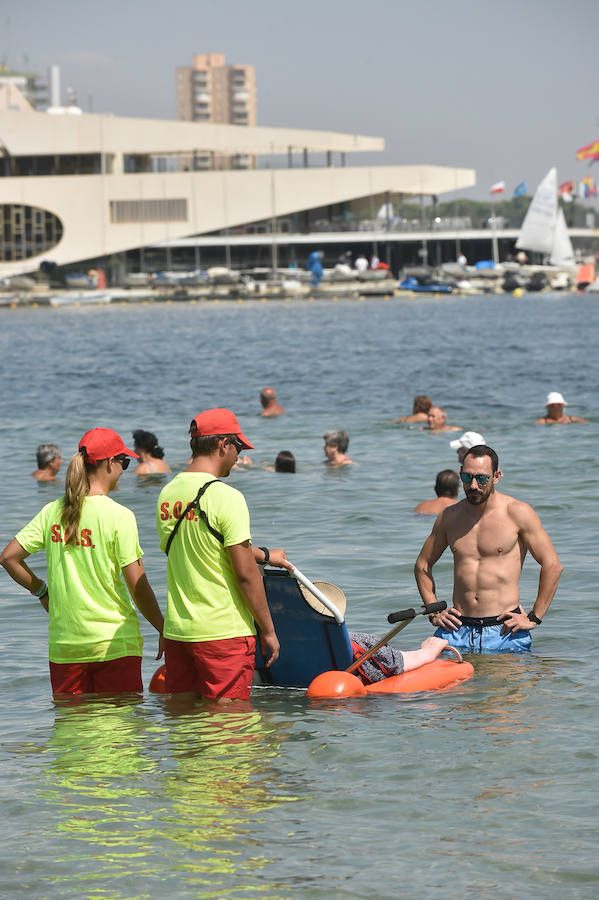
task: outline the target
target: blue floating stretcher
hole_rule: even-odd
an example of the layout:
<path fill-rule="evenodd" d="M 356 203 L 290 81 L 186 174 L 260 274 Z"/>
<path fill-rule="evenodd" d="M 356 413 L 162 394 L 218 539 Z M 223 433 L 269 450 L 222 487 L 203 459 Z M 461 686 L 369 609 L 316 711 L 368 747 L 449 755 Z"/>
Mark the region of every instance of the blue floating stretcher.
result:
<path fill-rule="evenodd" d="M 353 662 L 353 653 L 348 631 L 342 613 L 337 610 L 337 616 L 331 612 L 332 603 L 327 610 L 317 601 L 307 600 L 298 583 L 305 577 L 295 568 L 293 576 L 286 571 L 266 570 L 263 577 L 267 600 L 281 648 L 279 658 L 267 669 L 257 639 L 255 684 L 272 685 L 286 687 L 307 687 L 316 676 L 326 671 L 346 669 Z M 323 612 L 313 607 L 319 605 Z M 305 578 L 303 583 L 311 584 Z"/>

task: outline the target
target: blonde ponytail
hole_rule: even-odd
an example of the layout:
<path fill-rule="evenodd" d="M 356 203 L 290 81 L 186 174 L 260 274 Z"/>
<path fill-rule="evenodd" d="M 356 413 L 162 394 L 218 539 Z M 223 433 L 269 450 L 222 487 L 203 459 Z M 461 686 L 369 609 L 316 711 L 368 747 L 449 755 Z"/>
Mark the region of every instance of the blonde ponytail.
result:
<path fill-rule="evenodd" d="M 76 452 L 71 459 L 65 476 L 65 493 L 61 518 L 61 522 L 63 526 L 65 544 L 75 545 L 78 537 L 79 523 L 83 501 L 89 491 L 90 487 L 86 464 L 81 452 Z"/>

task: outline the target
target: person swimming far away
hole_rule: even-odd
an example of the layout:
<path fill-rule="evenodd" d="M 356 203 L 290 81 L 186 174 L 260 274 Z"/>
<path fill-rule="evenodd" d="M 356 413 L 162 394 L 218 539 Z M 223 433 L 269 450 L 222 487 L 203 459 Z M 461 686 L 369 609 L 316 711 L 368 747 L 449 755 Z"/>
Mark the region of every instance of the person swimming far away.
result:
<path fill-rule="evenodd" d="M 564 407 L 568 405 L 561 393 L 555 391 L 548 393 L 546 401 L 546 416 L 536 420 L 535 424 L 565 424 L 588 423 L 588 420 L 578 417 L 565 414 Z"/>
<path fill-rule="evenodd" d="M 158 439 L 154 434 L 148 431 L 140 430 L 133 431 L 134 448 L 139 457 L 139 463 L 134 470 L 134 474 L 141 476 L 146 475 L 168 473 L 172 470 L 164 458 L 164 451 L 162 447 L 158 445 Z"/>
<path fill-rule="evenodd" d="M 429 409 L 433 405 L 429 395 L 415 395 L 413 403 L 413 411 L 411 415 L 405 416 L 392 420 L 392 423 L 409 422 L 426 422 Z"/>
<path fill-rule="evenodd" d="M 277 399 L 275 390 L 271 387 L 264 387 L 260 393 L 260 401 L 263 408 L 260 414 L 260 417 L 274 417 L 285 414 L 285 410 Z"/>

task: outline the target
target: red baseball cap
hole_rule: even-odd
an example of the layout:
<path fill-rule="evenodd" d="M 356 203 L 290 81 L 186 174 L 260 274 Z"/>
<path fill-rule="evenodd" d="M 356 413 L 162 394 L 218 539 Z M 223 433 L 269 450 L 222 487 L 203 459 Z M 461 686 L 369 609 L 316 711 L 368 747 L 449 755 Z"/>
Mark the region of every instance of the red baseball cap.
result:
<path fill-rule="evenodd" d="M 203 412 L 197 415 L 192 421 L 190 427 L 190 433 L 192 436 L 206 436 L 232 434 L 236 435 L 242 443 L 244 449 L 254 449 L 253 445 L 249 442 L 241 430 L 240 424 L 232 411 L 224 408 L 214 408 Z"/>
<path fill-rule="evenodd" d="M 79 451 L 84 453 L 85 459 L 91 463 L 96 463 L 102 460 L 121 455 L 125 455 L 130 457 L 139 458 L 136 453 L 127 448 L 119 434 L 112 429 L 96 427 L 86 432 L 81 439 L 78 446 Z"/>

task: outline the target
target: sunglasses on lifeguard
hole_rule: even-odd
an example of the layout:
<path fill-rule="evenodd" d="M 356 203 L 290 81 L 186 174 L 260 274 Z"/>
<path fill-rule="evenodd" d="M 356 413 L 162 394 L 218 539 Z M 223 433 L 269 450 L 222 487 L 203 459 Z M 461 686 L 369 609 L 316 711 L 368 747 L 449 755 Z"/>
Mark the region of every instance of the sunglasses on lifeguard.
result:
<path fill-rule="evenodd" d="M 470 485 L 474 478 L 479 486 L 483 486 L 487 484 L 491 476 L 486 474 L 476 474 L 476 475 L 464 472 L 460 472 L 460 478 L 462 482 L 466 485 Z"/>
<path fill-rule="evenodd" d="M 119 463 L 124 471 L 129 467 L 130 461 L 130 457 L 124 456 L 114 456 L 114 460 Z"/>
<path fill-rule="evenodd" d="M 239 439 L 235 438 L 229 438 L 229 443 L 233 445 L 236 449 L 238 456 L 239 454 L 243 448 L 243 444 Z"/>

